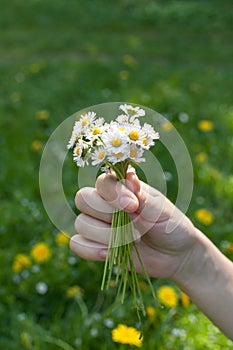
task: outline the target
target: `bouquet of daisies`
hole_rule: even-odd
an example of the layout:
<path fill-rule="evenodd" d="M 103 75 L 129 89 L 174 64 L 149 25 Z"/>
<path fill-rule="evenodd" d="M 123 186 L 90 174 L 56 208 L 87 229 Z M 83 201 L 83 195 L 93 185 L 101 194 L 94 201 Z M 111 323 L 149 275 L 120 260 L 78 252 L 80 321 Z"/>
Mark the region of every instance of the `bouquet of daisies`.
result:
<path fill-rule="evenodd" d="M 116 119 L 107 124 L 103 118 L 98 118 L 95 112 L 90 111 L 80 116 L 79 120 L 75 122 L 70 140 L 67 146 L 69 149 L 73 149 L 73 158 L 78 167 L 83 167 L 90 163 L 94 166 L 101 166 L 103 171 L 108 172 L 114 172 L 119 180 L 124 183 L 128 167 L 146 161 L 143 157 L 144 152 L 154 145 L 154 140 L 159 139 L 159 135 L 150 124 L 144 123 L 142 127 L 140 123 L 140 118 L 146 115 L 144 109 L 130 105 L 125 104 L 119 106 L 120 112 Z M 113 212 L 109 244 L 104 270 L 101 289 L 108 288 L 112 279 L 113 270 L 116 271 L 115 276 L 118 288 L 117 293 L 117 299 L 120 298 L 123 304 L 127 287 L 129 285 L 133 298 L 133 302 L 138 311 L 141 310 L 145 315 L 145 309 L 138 279 L 135 269 L 132 253 L 135 251 L 142 268 L 144 274 L 151 288 L 153 297 L 155 297 L 152 285 L 137 248 L 137 234 L 129 214 L 123 211 L 118 209 Z"/>

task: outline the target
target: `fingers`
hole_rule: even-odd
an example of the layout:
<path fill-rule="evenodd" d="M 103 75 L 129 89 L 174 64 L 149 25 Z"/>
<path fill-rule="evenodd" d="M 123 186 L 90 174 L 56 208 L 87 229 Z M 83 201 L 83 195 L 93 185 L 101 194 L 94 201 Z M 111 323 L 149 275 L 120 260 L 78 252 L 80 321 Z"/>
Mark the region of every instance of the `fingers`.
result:
<path fill-rule="evenodd" d="M 75 230 L 85 238 L 102 244 L 107 245 L 109 240 L 110 230 L 110 224 L 104 222 L 97 219 L 84 214 L 80 214 L 77 218 L 75 222 Z"/>
<path fill-rule="evenodd" d="M 162 221 L 169 218 L 174 206 L 161 192 L 140 181 L 134 173 L 128 173 L 126 179 L 126 186 L 119 182 L 115 176 L 110 174 L 103 174 L 97 179 L 96 186 L 97 193 L 112 206 L 129 212 L 130 213 L 139 213 L 142 218 L 150 223 L 154 223 L 159 220 Z"/>
<path fill-rule="evenodd" d="M 88 240 L 80 235 L 79 234 L 74 236 L 73 236 L 70 241 L 70 247 L 73 252 L 83 258 L 88 260 L 99 261 L 104 261 L 106 257 L 107 253 L 107 246 L 104 245 L 100 243 L 95 242 Z"/>
<path fill-rule="evenodd" d="M 112 214 L 113 210 L 113 207 L 100 196 L 97 192 L 95 188 L 87 187 L 85 187 L 78 191 L 75 198 L 75 203 L 77 208 L 82 212 L 103 221 L 107 223 L 111 223 Z"/>
<path fill-rule="evenodd" d="M 103 174 L 99 176 L 96 182 L 96 188 L 99 195 L 113 207 L 124 210 L 128 212 L 133 212 L 137 210 L 139 204 L 137 196 L 133 192 L 138 192 L 138 183 L 132 181 L 133 176 L 135 176 L 132 172 L 126 179 L 126 186 L 121 182 L 117 180 L 116 176 L 112 174 Z M 131 188 L 126 187 L 128 182 L 128 186 Z M 132 193 L 132 189 L 134 190 Z"/>

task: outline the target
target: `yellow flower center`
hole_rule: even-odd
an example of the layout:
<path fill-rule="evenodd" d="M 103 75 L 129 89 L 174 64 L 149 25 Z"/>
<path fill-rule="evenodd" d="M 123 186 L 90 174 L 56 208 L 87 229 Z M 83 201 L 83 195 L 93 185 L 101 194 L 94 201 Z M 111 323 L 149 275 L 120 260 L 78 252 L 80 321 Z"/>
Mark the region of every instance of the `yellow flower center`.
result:
<path fill-rule="evenodd" d="M 119 127 L 118 130 L 123 131 L 125 131 L 125 128 L 123 127 Z"/>
<path fill-rule="evenodd" d="M 93 131 L 93 135 L 95 135 L 100 134 L 101 130 L 100 128 L 95 128 Z"/>
<path fill-rule="evenodd" d="M 105 154 L 105 152 L 103 151 L 98 154 L 98 159 L 100 159 L 100 160 L 104 158 Z"/>
<path fill-rule="evenodd" d="M 80 152 L 80 148 L 78 146 L 75 150 L 75 154 L 78 156 Z"/>
<path fill-rule="evenodd" d="M 131 158 L 135 158 L 137 155 L 137 150 L 133 149 L 130 151 L 130 156 Z"/>
<path fill-rule="evenodd" d="M 121 139 L 117 137 L 116 137 L 114 138 L 113 138 L 112 142 L 112 146 L 117 147 L 119 147 L 122 143 Z"/>
<path fill-rule="evenodd" d="M 143 138 L 142 142 L 144 146 L 147 146 L 147 139 L 145 138 Z"/>
<path fill-rule="evenodd" d="M 120 152 L 118 153 L 116 153 L 115 156 L 118 160 L 120 158 L 125 154 L 121 152 Z"/>
<path fill-rule="evenodd" d="M 139 136 L 139 135 L 138 131 L 134 130 L 132 131 L 131 131 L 129 135 L 130 139 L 135 141 L 138 140 Z"/>
<path fill-rule="evenodd" d="M 89 122 L 89 120 L 87 119 L 83 119 L 81 123 L 81 124 L 83 127 L 87 125 L 86 124 L 90 123 Z"/>

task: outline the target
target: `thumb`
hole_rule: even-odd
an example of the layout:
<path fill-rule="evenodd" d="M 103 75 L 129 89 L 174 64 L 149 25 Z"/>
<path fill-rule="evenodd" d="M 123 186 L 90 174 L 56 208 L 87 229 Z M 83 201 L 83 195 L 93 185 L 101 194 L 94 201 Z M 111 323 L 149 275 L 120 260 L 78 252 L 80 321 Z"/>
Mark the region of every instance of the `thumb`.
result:
<path fill-rule="evenodd" d="M 114 174 L 103 174 L 98 177 L 96 183 L 96 189 L 99 195 L 105 200 L 112 206 L 119 209 L 132 213 L 136 211 L 139 205 L 139 202 L 136 194 L 140 189 L 140 183 L 135 174 L 134 175 L 132 172 L 127 174 L 126 180 L 125 184 L 119 181 Z"/>

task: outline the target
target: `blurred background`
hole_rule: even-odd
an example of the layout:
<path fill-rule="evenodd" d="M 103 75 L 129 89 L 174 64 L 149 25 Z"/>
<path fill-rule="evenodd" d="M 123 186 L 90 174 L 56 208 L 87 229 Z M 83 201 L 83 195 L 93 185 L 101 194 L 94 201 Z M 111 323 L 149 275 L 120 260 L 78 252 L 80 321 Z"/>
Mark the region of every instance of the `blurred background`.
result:
<path fill-rule="evenodd" d="M 138 327 L 138 319 L 128 300 L 124 306 L 110 309 L 116 291 L 114 283 L 108 293 L 100 293 L 103 265 L 82 260 L 70 252 L 68 238 L 51 223 L 42 205 L 38 182 L 40 158 L 48 138 L 60 123 L 74 113 L 89 106 L 107 102 L 123 101 L 144 105 L 164 115 L 176 128 L 185 142 L 192 160 L 194 171 L 194 191 L 187 215 L 229 258 L 233 259 L 233 155 L 232 56 L 232 1 L 224 0 L 183 1 L 121 0 L 113 2 L 105 0 L 58 0 L 54 1 L 36 0 L 1 0 L 0 21 L 0 165 L 1 202 L 0 209 L 0 259 L 1 263 L 0 308 L 0 347 L 7 349 L 57 349 L 72 350 L 141 348 L 146 349 L 183 349 L 187 350 L 206 349 L 232 349 L 232 343 L 223 336 L 177 287 L 165 280 L 153 280 L 154 287 L 163 307 L 156 305 L 144 280 L 139 281 L 143 290 L 147 313 L 144 321 L 143 342 L 135 344 L 133 331 Z M 174 201 L 177 191 L 177 177 L 173 161 L 157 147 L 157 156 L 164 170 L 168 188 L 168 196 Z M 72 206 L 76 189 L 77 170 L 71 156 L 67 158 L 64 179 L 67 197 Z M 117 339 L 113 337 L 114 329 L 120 334 Z M 123 324 L 125 329 L 119 329 L 119 324 Z"/>

